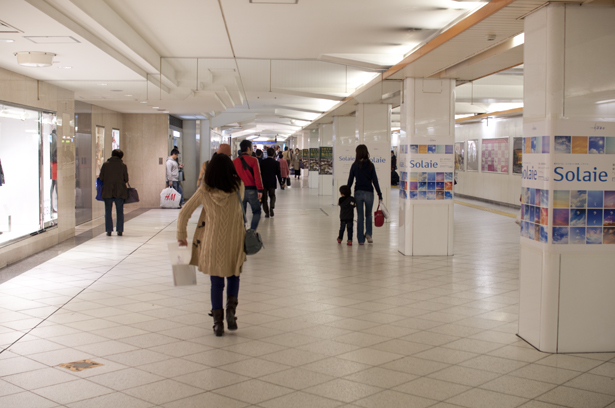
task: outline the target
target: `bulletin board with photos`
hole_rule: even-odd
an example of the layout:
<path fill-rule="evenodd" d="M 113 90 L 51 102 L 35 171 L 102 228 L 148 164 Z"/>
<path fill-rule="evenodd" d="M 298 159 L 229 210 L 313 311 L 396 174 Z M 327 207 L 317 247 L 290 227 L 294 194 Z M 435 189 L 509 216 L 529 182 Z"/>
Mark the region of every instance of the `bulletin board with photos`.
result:
<path fill-rule="evenodd" d="M 487 139 L 482 139 L 481 172 L 487 172 L 505 174 L 509 174 L 509 140 L 508 136 L 503 138 Z"/>
<path fill-rule="evenodd" d="M 521 174 L 522 172 L 523 145 L 523 137 L 513 137 L 513 157 L 512 174 Z"/>

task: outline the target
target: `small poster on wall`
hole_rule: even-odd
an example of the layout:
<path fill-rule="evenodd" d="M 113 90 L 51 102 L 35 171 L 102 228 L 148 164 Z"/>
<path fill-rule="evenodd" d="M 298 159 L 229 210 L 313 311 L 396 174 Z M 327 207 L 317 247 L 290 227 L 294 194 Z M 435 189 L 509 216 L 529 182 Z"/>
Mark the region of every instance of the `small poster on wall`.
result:
<path fill-rule="evenodd" d="M 479 167 L 479 147 L 478 140 L 467 140 L 467 171 L 478 171 Z"/>
<path fill-rule="evenodd" d="M 112 129 L 112 150 L 120 149 L 120 130 L 116 129 Z"/>
<path fill-rule="evenodd" d="M 320 161 L 319 174 L 324 175 L 329 175 L 333 174 L 333 147 L 320 147 Z"/>
<path fill-rule="evenodd" d="M 455 157 L 456 161 L 455 170 L 458 171 L 465 172 L 465 142 L 459 142 L 455 143 Z"/>
<path fill-rule="evenodd" d="M 495 173 L 508 174 L 509 170 L 509 141 L 508 136 L 504 138 L 490 139 L 482 139 L 482 145 L 481 168 L 482 172 L 491 172 Z"/>
<path fill-rule="evenodd" d="M 513 140 L 513 169 L 512 167 L 513 174 L 522 174 L 522 169 L 523 147 L 523 137 L 514 137 Z"/>
<path fill-rule="evenodd" d="M 319 159 L 320 161 L 319 154 L 319 149 L 317 148 L 310 148 L 309 165 L 309 171 L 314 171 L 318 172 L 319 170 Z"/>

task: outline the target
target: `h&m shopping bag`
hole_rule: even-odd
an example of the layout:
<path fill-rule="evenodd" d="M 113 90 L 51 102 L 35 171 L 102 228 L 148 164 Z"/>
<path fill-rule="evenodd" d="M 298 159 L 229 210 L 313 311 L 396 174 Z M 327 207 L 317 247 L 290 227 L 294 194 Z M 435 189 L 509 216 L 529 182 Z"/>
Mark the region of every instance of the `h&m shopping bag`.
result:
<path fill-rule="evenodd" d="M 174 286 L 196 285 L 196 267 L 189 264 L 191 257 L 191 250 L 189 246 L 180 247 L 178 242 L 168 243 L 168 247 L 173 273 L 173 278 Z"/>
<path fill-rule="evenodd" d="M 181 198 L 180 194 L 176 190 L 171 187 L 163 189 L 160 195 L 160 206 L 163 208 L 179 208 L 180 206 Z"/>

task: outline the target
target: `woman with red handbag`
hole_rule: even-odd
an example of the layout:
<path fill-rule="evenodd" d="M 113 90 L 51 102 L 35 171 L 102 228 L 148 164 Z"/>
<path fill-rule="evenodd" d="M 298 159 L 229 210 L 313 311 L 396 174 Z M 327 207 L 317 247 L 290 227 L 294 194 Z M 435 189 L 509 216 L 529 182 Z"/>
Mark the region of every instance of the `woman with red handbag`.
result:
<path fill-rule="evenodd" d="M 359 245 L 364 245 L 366 239 L 368 243 L 373 243 L 372 234 L 372 211 L 374 199 L 374 186 L 379 198 L 379 204 L 382 200 L 382 194 L 379 185 L 375 167 L 371 161 L 368 150 L 366 145 L 362 144 L 356 147 L 356 155 L 355 162 L 352 164 L 347 185 L 351 188 L 356 177 L 355 194 L 354 195 L 357 205 L 357 236 Z"/>

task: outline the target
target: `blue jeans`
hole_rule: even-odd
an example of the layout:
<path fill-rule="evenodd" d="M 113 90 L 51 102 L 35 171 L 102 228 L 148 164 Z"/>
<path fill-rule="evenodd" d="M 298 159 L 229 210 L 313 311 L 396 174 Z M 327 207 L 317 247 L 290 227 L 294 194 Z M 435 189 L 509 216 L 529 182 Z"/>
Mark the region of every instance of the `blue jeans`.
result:
<path fill-rule="evenodd" d="M 180 195 L 180 205 L 184 203 L 183 194 L 183 190 L 179 181 L 172 181 L 172 188 L 174 188 Z M 168 184 L 168 180 L 167 183 L 167 187 L 169 187 Z"/>
<path fill-rule="evenodd" d="M 223 309 L 223 296 L 224 292 L 225 282 L 223 277 L 210 276 L 211 284 L 211 296 L 212 310 Z M 226 278 L 228 283 L 227 292 L 227 297 L 233 296 L 238 297 L 239 286 L 240 280 L 239 276 L 232 276 Z"/>
<path fill-rule="evenodd" d="M 355 190 L 355 198 L 357 205 L 357 237 L 360 244 L 364 243 L 366 235 L 372 236 L 372 213 L 374 198 L 374 193 L 365 191 Z M 367 230 L 365 233 L 365 223 Z"/>
<path fill-rule="evenodd" d="M 104 198 L 105 208 L 105 222 L 106 232 L 112 232 L 113 228 L 112 209 L 113 203 L 115 203 L 116 209 L 116 232 L 123 232 L 124 222 L 124 215 L 123 210 L 124 198 Z"/>
<path fill-rule="evenodd" d="M 249 203 L 252 210 L 253 216 L 251 223 L 251 230 L 256 230 L 258 226 L 260 220 L 261 214 L 261 203 L 258 197 L 258 191 L 251 189 L 245 189 L 245 195 L 243 201 L 243 205 L 244 213 L 247 209 L 247 204 Z"/>

